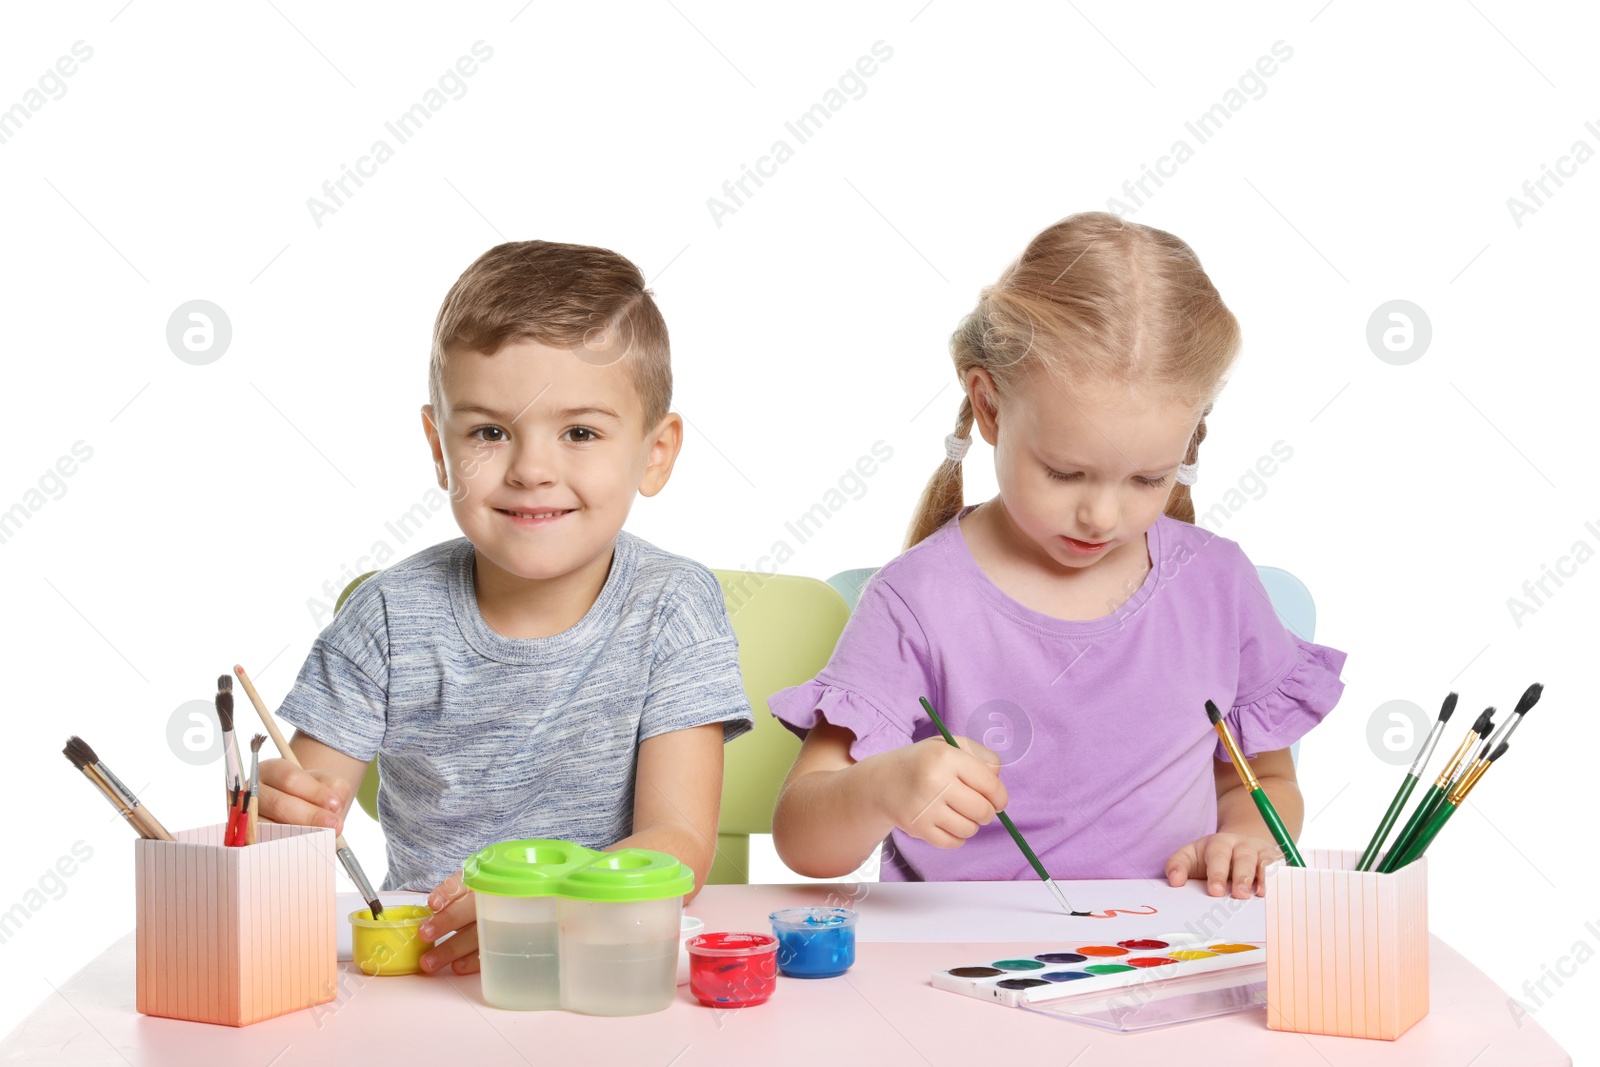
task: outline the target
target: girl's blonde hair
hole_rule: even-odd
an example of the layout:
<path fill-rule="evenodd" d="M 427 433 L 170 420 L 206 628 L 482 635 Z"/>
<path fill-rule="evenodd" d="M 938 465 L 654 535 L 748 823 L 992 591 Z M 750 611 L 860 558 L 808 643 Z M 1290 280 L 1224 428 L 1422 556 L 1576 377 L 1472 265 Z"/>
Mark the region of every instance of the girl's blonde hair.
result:
<path fill-rule="evenodd" d="M 1036 368 L 1044 368 L 1068 391 L 1119 386 L 1133 398 L 1173 399 L 1204 408 L 1183 462 L 1194 463 L 1206 431 L 1205 418 L 1241 345 L 1240 329 L 1189 246 L 1174 235 L 1101 211 L 1070 215 L 1037 235 L 994 285 L 982 290 L 978 304 L 951 335 L 951 353 L 963 390 L 970 370 L 985 368 L 1003 397 Z M 964 497 L 960 463 L 946 459 L 929 480 L 908 533 L 907 548 L 927 537 L 960 511 Z M 1177 484 L 1168 502 L 1165 514 L 1192 524 L 1196 515 L 1188 486 Z M 969 437 L 974 420 L 971 397 L 962 400 L 955 426 L 956 437 Z"/>

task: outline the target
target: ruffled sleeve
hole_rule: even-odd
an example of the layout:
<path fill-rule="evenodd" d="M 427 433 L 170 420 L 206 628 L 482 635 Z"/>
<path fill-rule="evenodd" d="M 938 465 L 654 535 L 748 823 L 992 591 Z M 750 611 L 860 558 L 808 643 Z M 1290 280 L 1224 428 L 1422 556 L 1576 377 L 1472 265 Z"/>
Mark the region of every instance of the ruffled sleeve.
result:
<path fill-rule="evenodd" d="M 1339 676 L 1347 653 L 1333 648 L 1304 641 L 1284 630 L 1293 646 L 1286 669 L 1278 680 L 1254 698 L 1234 705 L 1224 717 L 1247 758 L 1253 758 L 1261 752 L 1287 748 L 1317 725 L 1336 705 L 1345 687 Z M 1219 739 L 1215 753 L 1218 760 L 1228 760 L 1228 754 Z"/>
<path fill-rule="evenodd" d="M 783 690 L 769 698 L 769 706 L 776 718 L 801 738 L 821 720 L 849 730 L 856 736 L 849 753 L 855 761 L 903 746 L 911 741 L 910 734 L 886 715 L 870 700 L 848 689 L 824 683 L 821 676 L 800 686 Z"/>
<path fill-rule="evenodd" d="M 1286 748 L 1311 730 L 1335 707 L 1345 687 L 1339 676 L 1346 659 L 1346 652 L 1302 639 L 1287 628 L 1277 614 L 1256 569 L 1241 550 L 1236 552 L 1239 669 L 1234 703 L 1225 718 L 1248 759 L 1262 752 Z M 1215 758 L 1226 761 L 1229 756 L 1219 740 Z"/>
<path fill-rule="evenodd" d="M 922 628 L 907 605 L 878 574 L 868 583 L 827 664 L 812 681 L 771 694 L 767 701 L 772 714 L 801 738 L 821 720 L 849 730 L 856 736 L 849 753 L 856 761 L 909 744 L 919 724 L 931 728 L 918 700 L 924 695 L 937 702 L 940 697 Z"/>

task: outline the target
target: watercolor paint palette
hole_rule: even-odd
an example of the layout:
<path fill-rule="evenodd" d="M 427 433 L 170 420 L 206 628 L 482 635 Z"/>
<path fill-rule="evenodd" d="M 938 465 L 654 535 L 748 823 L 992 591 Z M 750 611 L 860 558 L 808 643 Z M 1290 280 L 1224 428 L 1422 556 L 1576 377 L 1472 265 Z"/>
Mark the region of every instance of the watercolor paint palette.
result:
<path fill-rule="evenodd" d="M 1263 944 L 1200 939 L 1185 932 L 1144 938 L 1071 944 L 1016 958 L 974 962 L 933 972 L 933 987 L 1011 1006 L 1023 1006 L 1091 994 L 1154 985 L 1189 976 L 1264 966 L 1267 955 Z"/>

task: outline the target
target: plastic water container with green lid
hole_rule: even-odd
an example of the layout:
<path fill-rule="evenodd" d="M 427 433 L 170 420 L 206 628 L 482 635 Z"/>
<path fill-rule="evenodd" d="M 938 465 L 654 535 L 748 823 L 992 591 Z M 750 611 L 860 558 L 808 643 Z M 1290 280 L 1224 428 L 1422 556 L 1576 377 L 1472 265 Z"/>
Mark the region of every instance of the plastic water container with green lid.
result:
<path fill-rule="evenodd" d="M 671 855 L 641 848 L 599 852 L 563 841 L 521 840 L 495 844 L 472 855 L 464 866 L 464 883 L 475 892 L 483 994 L 489 1005 L 515 1010 L 564 1009 L 595 1015 L 638 1015 L 662 1010 L 674 1000 L 682 900 L 694 887 L 693 870 Z"/>

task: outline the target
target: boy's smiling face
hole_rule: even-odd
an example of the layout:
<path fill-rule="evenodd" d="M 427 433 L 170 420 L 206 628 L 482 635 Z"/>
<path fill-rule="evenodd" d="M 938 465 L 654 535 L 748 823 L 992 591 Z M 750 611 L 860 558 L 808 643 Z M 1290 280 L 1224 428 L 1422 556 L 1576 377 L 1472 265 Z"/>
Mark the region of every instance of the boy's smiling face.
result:
<path fill-rule="evenodd" d="M 455 520 L 477 550 L 480 589 L 492 585 L 504 590 L 518 579 L 542 582 L 578 574 L 602 561 L 608 568 L 610 549 L 630 510 L 636 492 L 650 497 L 664 487 L 681 444 L 682 418 L 670 413 L 656 426 L 645 427 L 642 399 L 623 359 L 601 365 L 531 340 L 516 340 L 489 356 L 473 351 L 451 352 L 445 370 L 440 412 L 425 404 L 423 418 L 441 488 L 448 489 Z M 601 568 L 596 591 L 605 578 Z"/>

